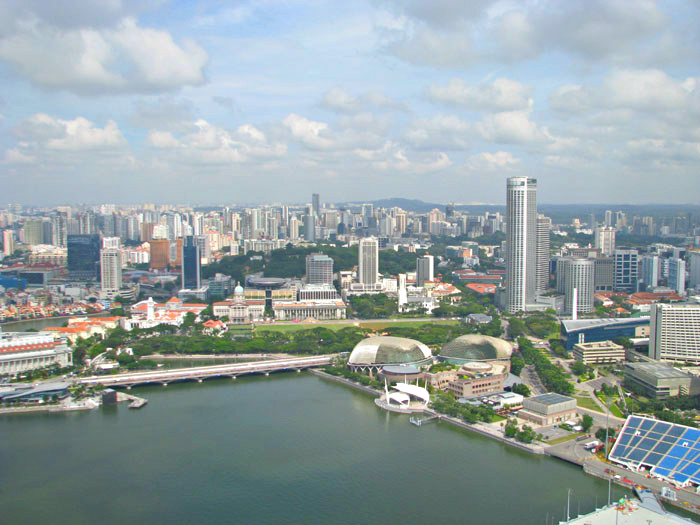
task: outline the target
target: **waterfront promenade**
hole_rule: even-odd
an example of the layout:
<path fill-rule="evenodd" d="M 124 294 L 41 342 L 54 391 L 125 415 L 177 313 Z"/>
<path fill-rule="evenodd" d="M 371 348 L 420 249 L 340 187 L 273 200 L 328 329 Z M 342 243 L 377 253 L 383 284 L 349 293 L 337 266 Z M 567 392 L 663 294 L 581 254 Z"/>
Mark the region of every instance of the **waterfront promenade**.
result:
<path fill-rule="evenodd" d="M 93 386 L 99 384 L 108 387 L 129 387 L 151 384 L 160 384 L 164 386 L 174 382 L 191 381 L 202 381 L 206 379 L 218 377 L 229 377 L 233 379 L 241 375 L 261 373 L 266 374 L 276 372 L 293 370 L 299 371 L 315 367 L 325 366 L 331 363 L 336 354 L 319 356 L 302 357 L 241 363 L 231 363 L 211 366 L 161 370 L 108 375 L 91 376 L 79 379 L 77 383 Z"/>

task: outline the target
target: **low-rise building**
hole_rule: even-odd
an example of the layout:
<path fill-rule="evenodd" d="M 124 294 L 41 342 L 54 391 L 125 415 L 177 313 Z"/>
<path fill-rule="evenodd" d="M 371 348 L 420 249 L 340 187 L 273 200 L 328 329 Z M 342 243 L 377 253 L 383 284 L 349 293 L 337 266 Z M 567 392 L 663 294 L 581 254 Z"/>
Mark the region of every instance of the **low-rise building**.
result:
<path fill-rule="evenodd" d="M 625 348 L 611 341 L 607 340 L 606 341 L 583 343 L 577 343 L 573 349 L 573 354 L 575 359 L 585 364 L 612 363 L 617 362 L 621 362 L 625 360 Z"/>
<path fill-rule="evenodd" d="M 0 332 L 0 376 L 11 375 L 32 370 L 54 366 L 63 367 L 72 366 L 72 349 L 67 346 L 63 338 L 57 338 L 51 333 L 28 333 L 12 332 L 4 333 Z"/>
<path fill-rule="evenodd" d="M 647 362 L 637 362 L 635 363 L 627 363 L 624 368 L 624 381 L 626 386 L 631 389 L 640 390 L 648 397 L 659 399 L 681 395 L 700 395 L 700 378 L 682 370 L 661 363 Z"/>
<path fill-rule="evenodd" d="M 315 301 L 311 302 L 297 301 L 292 302 L 279 302 L 273 305 L 273 311 L 276 320 L 284 321 L 313 319 L 320 320 L 337 320 L 346 318 L 346 306 L 344 302 L 340 301 Z"/>
<path fill-rule="evenodd" d="M 575 399 L 556 393 L 548 393 L 529 398 L 525 398 L 523 402 L 523 409 L 518 412 L 518 418 L 530 421 L 541 426 L 547 426 L 556 424 L 575 419 L 577 415 L 576 412 L 577 403 Z"/>

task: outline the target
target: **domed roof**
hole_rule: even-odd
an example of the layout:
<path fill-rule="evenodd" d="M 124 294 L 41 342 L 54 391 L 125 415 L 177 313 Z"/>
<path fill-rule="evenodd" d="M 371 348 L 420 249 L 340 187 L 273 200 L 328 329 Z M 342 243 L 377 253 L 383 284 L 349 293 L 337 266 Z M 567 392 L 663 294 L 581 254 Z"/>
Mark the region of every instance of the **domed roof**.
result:
<path fill-rule="evenodd" d="M 442 346 L 440 357 L 460 359 L 471 361 L 475 361 L 497 359 L 509 359 L 512 354 L 512 346 L 505 340 L 489 336 L 477 334 L 469 334 L 458 337 Z"/>
<path fill-rule="evenodd" d="M 234 294 L 237 295 L 243 295 L 244 293 L 244 288 L 238 282 L 234 290 Z"/>
<path fill-rule="evenodd" d="M 430 359 L 432 356 L 430 349 L 424 344 L 418 341 L 406 338 L 387 336 L 377 336 L 364 339 L 357 344 L 350 355 L 348 362 L 349 365 L 381 365 L 394 364 L 417 363 Z"/>

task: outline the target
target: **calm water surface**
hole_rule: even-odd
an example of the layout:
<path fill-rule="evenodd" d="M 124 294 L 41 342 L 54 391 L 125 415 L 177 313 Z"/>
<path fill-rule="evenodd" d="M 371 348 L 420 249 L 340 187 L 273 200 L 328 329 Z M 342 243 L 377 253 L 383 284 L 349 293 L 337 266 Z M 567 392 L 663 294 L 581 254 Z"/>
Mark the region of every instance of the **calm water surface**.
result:
<path fill-rule="evenodd" d="M 573 489 L 571 511 L 588 511 L 607 498 L 607 484 L 562 461 L 535 456 L 440 422 L 418 428 L 409 424 L 407 416 L 388 414 L 375 407 L 371 396 L 308 374 L 288 374 L 134 389 L 133 393 L 149 398 L 149 404 L 141 410 L 128 410 L 125 405 L 82 413 L 0 417 L 0 523 L 21 524 L 260 524 L 544 524 L 547 513 L 564 519 L 567 487 Z M 622 495 L 622 488 L 615 488 L 615 496 Z"/>

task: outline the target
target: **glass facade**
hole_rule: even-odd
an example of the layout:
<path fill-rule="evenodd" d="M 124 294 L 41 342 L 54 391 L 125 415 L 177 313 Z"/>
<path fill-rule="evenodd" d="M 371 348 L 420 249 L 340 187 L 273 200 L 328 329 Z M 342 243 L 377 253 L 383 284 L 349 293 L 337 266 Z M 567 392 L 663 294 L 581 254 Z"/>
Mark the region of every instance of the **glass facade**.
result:
<path fill-rule="evenodd" d="M 99 265 L 101 244 L 100 236 L 96 234 L 73 234 L 67 236 L 67 264 L 70 277 L 81 279 L 100 279 L 100 269 Z"/>

